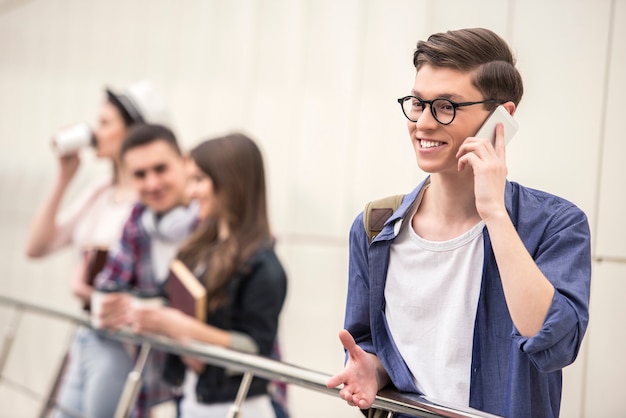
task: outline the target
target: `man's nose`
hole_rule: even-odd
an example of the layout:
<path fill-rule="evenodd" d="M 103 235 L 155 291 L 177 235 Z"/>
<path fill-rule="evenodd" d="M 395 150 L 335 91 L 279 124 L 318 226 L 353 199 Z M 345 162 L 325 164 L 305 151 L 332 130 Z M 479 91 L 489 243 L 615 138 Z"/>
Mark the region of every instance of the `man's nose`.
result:
<path fill-rule="evenodd" d="M 436 128 L 439 123 L 434 117 L 432 111 L 432 105 L 426 102 L 424 109 L 421 113 L 417 119 L 415 123 L 417 130 L 427 130 Z"/>
<path fill-rule="evenodd" d="M 150 191 L 152 191 L 159 188 L 160 184 L 160 180 L 158 175 L 155 172 L 151 171 L 146 174 L 144 186 Z"/>

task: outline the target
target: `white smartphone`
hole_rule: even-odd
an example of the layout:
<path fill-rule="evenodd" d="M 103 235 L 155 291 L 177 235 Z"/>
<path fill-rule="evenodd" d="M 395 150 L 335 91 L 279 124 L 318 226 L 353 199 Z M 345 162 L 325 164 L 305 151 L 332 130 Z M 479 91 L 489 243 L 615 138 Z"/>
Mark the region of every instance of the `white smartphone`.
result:
<path fill-rule="evenodd" d="M 476 134 L 475 137 L 490 138 L 493 144 L 495 140 L 495 128 L 498 123 L 503 123 L 505 145 L 509 145 L 508 144 L 518 129 L 518 123 L 508 112 L 502 105 L 499 105 L 486 120 Z"/>

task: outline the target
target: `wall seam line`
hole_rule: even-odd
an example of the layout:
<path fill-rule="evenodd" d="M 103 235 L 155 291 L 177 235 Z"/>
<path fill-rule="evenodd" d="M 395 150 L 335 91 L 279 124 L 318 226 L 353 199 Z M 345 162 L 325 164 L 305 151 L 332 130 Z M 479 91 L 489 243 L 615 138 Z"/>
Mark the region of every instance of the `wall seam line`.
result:
<path fill-rule="evenodd" d="M 615 20 L 615 11 L 616 5 L 615 0 L 611 0 L 609 6 L 609 18 L 607 34 L 606 56 L 602 97 L 602 123 L 600 127 L 599 138 L 599 148 L 597 164 L 595 196 L 594 197 L 594 211 L 595 215 L 591 227 L 592 235 L 597 234 L 599 222 L 600 203 L 602 179 L 602 163 L 604 158 L 604 154 L 606 137 L 606 112 L 608 107 L 609 83 L 611 72 L 613 39 Z M 584 417 L 587 401 L 587 394 L 588 382 L 587 384 L 589 361 L 589 349 L 586 349 L 583 354 L 582 381 L 582 394 L 580 404 L 580 417 Z M 597 240 L 593 238 L 592 243 L 592 254 L 596 254 Z M 602 262 L 602 257 L 592 256 L 593 261 Z M 588 330 L 587 335 L 588 340 L 593 330 Z"/>

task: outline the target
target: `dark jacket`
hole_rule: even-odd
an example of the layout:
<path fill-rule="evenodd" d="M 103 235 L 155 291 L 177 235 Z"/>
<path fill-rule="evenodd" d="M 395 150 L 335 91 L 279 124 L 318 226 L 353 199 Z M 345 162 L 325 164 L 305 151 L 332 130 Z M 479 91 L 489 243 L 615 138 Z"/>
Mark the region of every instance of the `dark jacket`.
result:
<path fill-rule="evenodd" d="M 226 290 L 227 303 L 207 317 L 207 324 L 220 328 L 249 336 L 258 348 L 258 355 L 268 357 L 272 352 L 277 332 L 279 316 L 286 294 L 287 281 L 285 272 L 273 249 L 266 248 L 257 251 L 239 272 L 228 282 Z M 207 404 L 234 401 L 243 374 L 229 372 L 221 367 L 208 365 L 199 377 L 196 392 L 198 402 Z M 178 356 L 170 355 L 165 366 L 164 378 L 175 386 L 183 383 L 185 372 L 185 365 Z M 267 393 L 267 380 L 254 377 L 247 396 L 250 397 Z"/>

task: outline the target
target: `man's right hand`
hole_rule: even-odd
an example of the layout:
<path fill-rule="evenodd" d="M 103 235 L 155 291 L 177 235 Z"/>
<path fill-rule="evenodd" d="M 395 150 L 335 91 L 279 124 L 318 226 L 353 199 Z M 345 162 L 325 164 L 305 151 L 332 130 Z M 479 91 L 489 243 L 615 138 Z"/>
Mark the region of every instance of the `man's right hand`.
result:
<path fill-rule="evenodd" d="M 339 393 L 341 398 L 345 400 L 349 405 L 358 407 L 361 409 L 367 409 L 372 405 L 379 389 L 387 385 L 389 378 L 380 361 L 374 354 L 367 353 L 357 345 L 354 339 L 347 330 L 343 330 L 339 333 L 339 337 L 349 356 L 347 363 L 343 371 L 330 378 L 327 383 L 327 387 L 332 388 L 344 384 Z"/>

